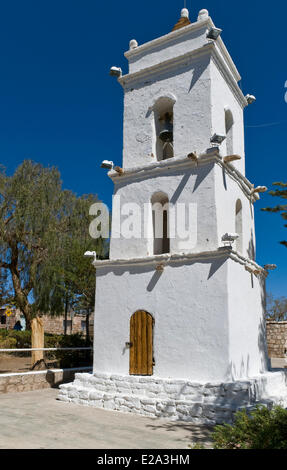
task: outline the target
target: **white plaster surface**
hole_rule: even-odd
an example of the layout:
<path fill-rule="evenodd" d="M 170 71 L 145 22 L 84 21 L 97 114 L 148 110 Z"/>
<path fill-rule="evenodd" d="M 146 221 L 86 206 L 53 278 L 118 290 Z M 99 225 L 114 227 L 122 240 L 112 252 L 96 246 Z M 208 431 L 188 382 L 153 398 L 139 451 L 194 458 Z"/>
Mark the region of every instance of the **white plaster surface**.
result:
<path fill-rule="evenodd" d="M 155 361 L 154 374 L 158 377 L 183 378 L 202 381 L 219 380 L 229 380 L 259 374 L 266 369 L 266 349 L 261 339 L 264 308 L 261 303 L 262 288 L 260 279 L 254 276 L 252 287 L 249 273 L 244 266 L 229 258 L 227 253 L 215 258 L 209 257 L 180 261 L 173 263 L 167 262 L 163 272 L 159 273 L 153 265 L 136 265 L 111 267 L 107 266 L 97 270 L 97 287 L 94 344 L 94 370 L 98 372 L 108 372 L 129 375 L 129 349 L 125 349 L 125 343 L 129 341 L 129 325 L 131 316 L 138 310 L 145 310 L 154 316 L 154 355 Z"/>
<path fill-rule="evenodd" d="M 225 120 L 225 115 L 224 108 L 228 108 L 232 114 L 234 123 L 233 126 L 233 150 L 232 154 L 236 154 L 241 156 L 241 160 L 234 162 L 234 165 L 244 176 L 245 172 L 245 162 L 244 133 L 243 110 L 231 89 L 227 86 L 225 78 L 223 77 L 214 61 L 212 60 L 210 65 L 211 83 L 211 103 L 212 111 L 211 115 L 212 121 L 212 136 L 214 133 L 226 135 Z M 227 148 L 225 140 L 220 147 L 223 156 L 228 155 Z"/>
<path fill-rule="evenodd" d="M 110 410 L 139 414 L 152 417 L 165 418 L 192 422 L 196 424 L 216 424 L 224 422 L 232 422 L 235 412 L 243 408 L 251 410 L 258 403 L 264 403 L 269 406 L 275 403 L 283 406 L 287 405 L 286 383 L 287 379 L 286 371 L 268 373 L 249 379 L 239 381 L 218 383 L 207 383 L 191 382 L 184 380 L 174 380 L 160 379 L 156 377 L 138 377 L 96 373 L 97 374 L 77 374 L 74 383 L 61 385 L 58 398 L 63 401 Z"/>
<path fill-rule="evenodd" d="M 224 122 L 225 108 L 229 106 L 234 117 L 234 149 L 243 159 L 235 165 L 244 173 L 243 110 L 247 103 L 237 83 L 240 77 L 220 37 L 215 43 L 206 38 L 207 31 L 213 24 L 209 17 L 205 20 L 198 22 L 138 47 L 126 53 L 129 63 L 130 73 L 119 80 L 124 88 L 124 137 L 123 164 L 124 168 L 153 163 L 156 154 L 154 116 L 152 108 L 155 98 L 163 98 L 172 94 L 176 100 L 174 107 L 174 158 L 186 157 L 191 151 L 203 152 L 210 147 L 210 140 L 214 132 L 225 134 Z M 226 143 L 222 150 L 226 149 Z"/>

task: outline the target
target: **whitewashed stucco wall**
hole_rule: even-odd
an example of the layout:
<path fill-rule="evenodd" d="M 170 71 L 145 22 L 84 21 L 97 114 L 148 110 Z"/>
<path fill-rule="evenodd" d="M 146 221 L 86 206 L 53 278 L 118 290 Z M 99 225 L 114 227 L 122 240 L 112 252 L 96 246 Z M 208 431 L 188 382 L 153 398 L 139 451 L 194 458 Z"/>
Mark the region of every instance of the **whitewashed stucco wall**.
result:
<path fill-rule="evenodd" d="M 223 76 L 212 59 L 210 66 L 211 84 L 212 132 L 212 136 L 214 133 L 226 135 L 225 120 L 225 109 L 229 109 L 232 113 L 234 122 L 233 129 L 233 153 L 241 156 L 241 160 L 233 162 L 234 166 L 245 176 L 245 159 L 244 136 L 244 132 L 243 109 Z M 219 148 L 223 156 L 227 155 L 226 139 Z"/>
<path fill-rule="evenodd" d="M 154 176 L 146 177 L 136 181 L 131 181 L 128 185 L 124 179 L 122 184 L 118 183 L 115 188 L 115 195 L 120 197 L 121 204 L 137 203 L 142 210 L 142 216 L 144 204 L 150 204 L 152 196 L 155 192 L 160 191 L 165 193 L 168 197 L 171 205 L 175 205 L 178 203 L 184 203 L 188 205 L 191 203 L 196 205 L 197 215 L 196 220 L 191 220 L 191 226 L 197 228 L 197 238 L 195 246 L 187 251 L 196 252 L 218 249 L 219 243 L 217 232 L 216 210 L 215 203 L 214 164 L 210 164 L 200 167 L 196 167 L 190 164 L 190 168 L 181 169 L 168 169 L 162 170 L 160 176 Z M 128 239 L 123 237 L 119 238 L 112 236 L 110 247 L 110 259 L 127 259 L 150 256 L 153 255 L 151 240 L 146 238 Z M 127 218 L 126 214 L 121 216 L 120 210 L 113 205 L 112 235 L 114 235 L 120 225 Z M 178 239 L 171 239 L 171 253 L 176 253 L 185 252 L 186 250 L 182 248 L 182 240 Z"/>
<path fill-rule="evenodd" d="M 129 349 L 125 349 L 125 342 L 129 342 L 130 318 L 137 310 L 142 309 L 152 314 L 155 320 L 154 333 L 154 357 L 155 361 L 154 376 L 164 378 L 180 378 L 198 381 L 222 380 L 226 378 L 228 367 L 228 333 L 227 264 L 219 260 L 168 265 L 162 274 L 149 267 L 130 266 L 126 268 L 113 268 L 109 273 L 107 267 L 97 271 L 97 288 L 94 342 L 94 372 L 129 375 Z"/>
<path fill-rule="evenodd" d="M 265 333 L 264 308 L 264 281 L 244 270 L 242 266 L 230 260 L 228 262 L 228 300 L 229 322 L 229 364 L 231 377 L 233 381 L 239 378 L 255 376 L 268 370 L 268 358 Z"/>
<path fill-rule="evenodd" d="M 236 233 L 235 221 L 236 207 L 236 203 L 239 198 L 242 204 L 242 255 L 251 259 L 253 259 L 252 253 L 255 253 L 256 249 L 254 214 L 254 207 L 253 205 L 242 190 L 237 181 L 231 178 L 228 173 L 219 166 L 215 164 L 215 206 L 216 204 L 218 238 L 219 243 L 224 233 Z M 236 249 L 236 243 L 232 246 Z"/>
<path fill-rule="evenodd" d="M 140 47 L 128 52 L 125 54 L 129 61 L 129 73 L 134 73 L 176 57 L 203 47 L 207 42 L 206 34 L 207 32 L 207 23 L 204 22 L 200 24 L 195 24 L 184 31 L 178 31 L 170 33 L 159 40 L 155 40 L 145 44 L 143 48 Z"/>
<path fill-rule="evenodd" d="M 210 58 L 207 56 L 192 60 L 190 57 L 183 66 L 161 73 L 157 72 L 154 77 L 152 73 L 147 79 L 140 79 L 125 88 L 124 107 L 124 134 L 123 167 L 130 168 L 156 162 L 154 130 L 154 113 L 150 109 L 158 98 L 172 95 L 175 99 L 174 110 L 174 152 L 175 158 L 183 157 L 194 151 L 201 153 L 210 147 L 211 127 L 210 69 L 209 71 Z"/>

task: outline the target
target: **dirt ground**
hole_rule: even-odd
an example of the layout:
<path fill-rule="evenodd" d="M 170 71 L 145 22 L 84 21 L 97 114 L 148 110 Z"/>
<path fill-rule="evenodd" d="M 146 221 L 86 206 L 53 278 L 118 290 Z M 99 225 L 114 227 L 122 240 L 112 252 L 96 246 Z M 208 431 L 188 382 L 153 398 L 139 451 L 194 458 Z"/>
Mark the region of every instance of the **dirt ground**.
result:
<path fill-rule="evenodd" d="M 22 357 L 18 357 L 5 354 L 0 354 L 0 374 L 6 373 L 27 372 L 32 369 L 31 368 L 31 356 Z M 57 362 L 53 361 L 46 361 L 48 368 L 52 368 L 57 367 Z"/>
<path fill-rule="evenodd" d="M 127 414 L 57 401 L 58 389 L 47 389 L 28 392 L 4 394 L 0 396 L 0 420 L 2 432 L 0 436 L 0 449 L 188 449 L 191 444 L 200 443 L 208 448 L 212 447 L 211 436 L 212 428 L 205 426 L 199 426 L 189 423 L 144 417 L 139 415 Z"/>

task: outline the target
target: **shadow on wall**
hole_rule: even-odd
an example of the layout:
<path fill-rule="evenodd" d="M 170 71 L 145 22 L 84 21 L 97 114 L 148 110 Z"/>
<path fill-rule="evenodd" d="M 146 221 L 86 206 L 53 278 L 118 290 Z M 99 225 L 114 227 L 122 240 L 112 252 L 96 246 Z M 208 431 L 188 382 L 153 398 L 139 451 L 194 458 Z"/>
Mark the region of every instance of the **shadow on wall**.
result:
<path fill-rule="evenodd" d="M 170 203 L 175 204 L 189 180 L 191 175 L 195 173 L 194 172 L 193 170 L 189 170 L 184 174 L 182 179 L 173 195 L 170 200 Z"/>
<path fill-rule="evenodd" d="M 164 272 L 156 271 L 153 275 L 147 287 L 147 291 L 150 292 L 153 290 L 160 279 L 163 273 Z"/>
<path fill-rule="evenodd" d="M 227 186 L 226 175 L 226 171 L 224 167 L 222 167 L 222 171 L 223 183 L 225 190 L 227 190 Z"/>
<path fill-rule="evenodd" d="M 198 173 L 196 181 L 194 187 L 193 192 L 195 192 L 200 185 L 212 170 L 215 164 L 210 164 L 212 165 L 207 165 L 203 168 L 200 169 L 202 170 Z"/>
<path fill-rule="evenodd" d="M 247 251 L 249 259 L 254 260 L 255 260 L 255 250 L 254 241 L 253 230 L 251 230 L 251 233 L 249 242 Z"/>
<path fill-rule="evenodd" d="M 208 64 L 207 60 L 205 63 L 204 63 L 200 66 L 197 65 L 193 70 L 193 74 L 189 89 L 189 93 L 190 93 L 192 89 L 200 78 L 201 78 L 202 75 L 207 68 Z"/>
<path fill-rule="evenodd" d="M 129 273 L 130 275 L 134 275 L 146 273 L 151 273 L 152 277 L 148 285 L 150 291 L 154 288 L 161 277 L 164 276 L 164 272 L 155 271 L 155 265 L 125 265 L 113 268 L 113 274 L 117 276 L 122 276 L 126 273 Z M 208 280 L 221 268 L 228 259 L 226 255 L 221 258 L 210 259 L 202 260 L 196 260 L 179 261 L 175 263 L 170 264 L 168 267 L 175 269 L 175 268 L 189 266 L 196 264 L 210 265 L 210 270 L 207 279 Z M 98 272 L 98 278 L 106 275 L 103 269 Z M 165 264 L 165 260 L 158 260 L 159 263 Z"/>
<path fill-rule="evenodd" d="M 204 166 L 206 167 L 200 168 L 200 171 L 194 168 L 185 172 L 180 183 L 179 184 L 173 195 L 170 199 L 170 203 L 175 204 L 178 200 L 181 194 L 189 180 L 191 176 L 192 175 L 196 175 L 196 178 L 193 190 L 193 194 L 195 192 L 200 185 L 205 179 L 209 174 L 213 168 L 213 164 L 209 165 Z"/>
<path fill-rule="evenodd" d="M 222 257 L 224 258 L 216 259 L 211 263 L 209 274 L 208 277 L 208 280 L 223 266 L 226 261 L 227 261 L 228 257 Z"/>
<path fill-rule="evenodd" d="M 209 65 L 209 59 L 201 57 L 196 63 L 194 61 L 190 66 L 190 70 L 193 74 L 189 88 L 188 92 L 191 92 L 193 88 Z M 182 63 L 176 67 L 167 71 L 165 70 L 161 72 L 157 72 L 156 79 L 157 83 L 168 78 L 172 78 L 178 76 L 181 72 L 188 73 L 188 63 Z M 138 90 L 143 88 L 151 83 L 152 77 L 151 75 L 151 79 L 147 79 L 132 85 L 132 90 Z M 156 48 L 154 51 L 156 52 Z M 138 61 L 138 54 L 137 59 Z"/>
<path fill-rule="evenodd" d="M 264 370 L 271 370 L 271 361 L 268 357 L 267 337 L 266 330 L 266 283 L 264 278 L 259 278 L 259 280 L 261 291 L 261 306 L 263 313 L 263 315 L 260 321 L 258 335 L 258 346 L 260 351 L 261 357 L 261 368 L 264 372 Z"/>
<path fill-rule="evenodd" d="M 225 381 L 230 381 L 241 380 L 242 377 L 247 377 L 249 376 L 250 364 L 250 356 L 248 353 L 247 357 L 246 362 L 243 356 L 241 358 L 240 368 L 238 370 L 235 364 L 231 361 L 228 366 L 225 376 Z"/>

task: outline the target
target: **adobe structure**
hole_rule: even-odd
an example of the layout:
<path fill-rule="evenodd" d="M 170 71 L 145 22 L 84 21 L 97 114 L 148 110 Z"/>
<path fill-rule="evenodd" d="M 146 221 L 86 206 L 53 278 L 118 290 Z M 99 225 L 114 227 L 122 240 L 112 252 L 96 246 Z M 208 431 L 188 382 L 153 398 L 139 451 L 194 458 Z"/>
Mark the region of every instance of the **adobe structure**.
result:
<path fill-rule="evenodd" d="M 269 372 L 264 317 L 266 271 L 255 262 L 254 204 L 265 187 L 255 187 L 245 176 L 244 129 L 243 110 L 256 99 L 251 95 L 244 96 L 238 84 L 240 76 L 207 10 L 200 10 L 197 21 L 190 23 L 188 10 L 183 9 L 179 20 L 172 32 L 142 45 L 133 40 L 125 55 L 129 62 L 129 73 L 122 76 L 120 69 L 112 68 L 124 90 L 124 135 L 123 168 L 116 167 L 108 173 L 115 185 L 113 204 L 112 232 L 109 261 L 94 260 L 97 279 L 94 339 L 94 374 L 77 374 L 74 383 L 61 386 L 59 396 L 61 400 L 114 410 L 202 423 L 230 422 L 235 411 L 242 407 L 252 407 L 259 402 L 287 402 L 285 371 Z M 129 215 L 138 208 L 142 208 L 144 235 L 127 236 L 121 232 L 129 223 Z M 189 212 L 190 226 L 186 232 L 180 224 Z M 159 226 L 163 232 L 157 237 Z"/>

